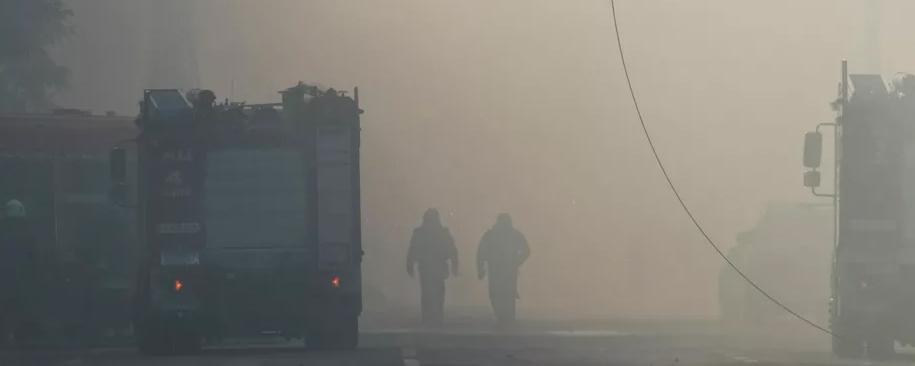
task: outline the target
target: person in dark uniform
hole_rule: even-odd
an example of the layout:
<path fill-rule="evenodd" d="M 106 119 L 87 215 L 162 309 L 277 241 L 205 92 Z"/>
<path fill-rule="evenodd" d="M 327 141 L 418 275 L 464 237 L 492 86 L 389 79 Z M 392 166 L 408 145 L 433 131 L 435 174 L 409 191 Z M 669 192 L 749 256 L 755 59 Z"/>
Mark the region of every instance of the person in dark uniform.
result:
<path fill-rule="evenodd" d="M 530 254 L 530 250 L 526 239 L 522 233 L 513 227 L 512 220 L 508 214 L 498 214 L 496 224 L 483 235 L 477 253 L 477 266 L 478 276 L 481 280 L 486 277 L 488 270 L 490 299 L 498 322 L 503 325 L 510 325 L 515 321 L 516 313 L 515 308 L 518 295 L 517 287 L 519 267 L 527 260 Z"/>
<path fill-rule="evenodd" d="M 421 226 L 413 230 L 407 257 L 407 272 L 412 278 L 418 263 L 421 296 L 422 320 L 425 325 L 442 325 L 444 316 L 445 280 L 449 275 L 449 263 L 451 272 L 454 276 L 458 276 L 458 256 L 454 241 L 448 228 L 442 225 L 439 213 L 436 209 L 430 209 L 425 212 Z"/>
<path fill-rule="evenodd" d="M 82 214 L 74 219 L 76 224 L 73 238 L 74 260 L 70 263 L 67 295 L 71 303 L 68 322 L 72 331 L 76 331 L 82 341 L 97 342 L 107 333 L 112 333 L 117 328 L 129 323 L 129 308 L 122 300 L 126 295 L 127 289 L 123 285 L 130 276 L 129 266 L 130 258 L 128 251 L 126 234 L 127 222 L 117 208 L 109 205 L 92 205 L 81 207 Z"/>
<path fill-rule="evenodd" d="M 27 219 L 25 207 L 20 201 L 14 199 L 7 202 L 5 206 L 5 215 L 0 221 L 0 344 L 6 344 L 13 335 L 19 340 L 21 331 L 26 321 L 32 320 L 29 315 L 32 307 L 28 302 L 33 299 L 30 295 L 32 286 L 36 277 L 36 263 L 35 240 Z"/>

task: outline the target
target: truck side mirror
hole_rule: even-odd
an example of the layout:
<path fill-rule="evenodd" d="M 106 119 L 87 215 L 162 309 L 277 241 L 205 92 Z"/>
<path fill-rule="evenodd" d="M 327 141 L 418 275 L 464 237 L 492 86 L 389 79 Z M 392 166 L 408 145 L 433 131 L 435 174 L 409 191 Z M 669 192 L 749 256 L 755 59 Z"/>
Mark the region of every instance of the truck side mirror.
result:
<path fill-rule="evenodd" d="M 804 173 L 804 186 L 812 188 L 819 187 L 821 178 L 820 172 L 815 170 L 811 170 Z"/>
<path fill-rule="evenodd" d="M 122 204 L 126 202 L 127 195 L 126 166 L 126 151 L 122 148 L 116 147 L 111 150 L 109 155 L 111 192 L 110 193 L 110 199 L 117 204 Z"/>
<path fill-rule="evenodd" d="M 804 167 L 814 169 L 819 167 L 821 163 L 822 147 L 822 134 L 818 132 L 809 132 L 805 134 L 804 148 L 803 163 Z"/>

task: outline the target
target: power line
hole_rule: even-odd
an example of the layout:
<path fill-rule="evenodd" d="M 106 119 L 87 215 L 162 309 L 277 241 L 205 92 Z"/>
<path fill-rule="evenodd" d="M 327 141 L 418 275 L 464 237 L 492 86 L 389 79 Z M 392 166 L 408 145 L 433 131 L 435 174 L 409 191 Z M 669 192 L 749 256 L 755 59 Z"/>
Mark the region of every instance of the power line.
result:
<path fill-rule="evenodd" d="M 732 261 L 725 254 L 709 235 L 693 214 L 685 202 L 662 161 L 650 134 L 640 108 L 632 83 L 624 52 L 615 9 L 615 0 L 610 0 L 612 19 L 620 58 L 631 98 L 645 137 L 659 169 L 679 204 L 692 223 L 705 240 L 724 261 L 731 268 L 748 284 L 771 302 L 801 321 L 814 328 L 829 335 L 836 337 L 836 335 L 828 329 L 810 320 L 792 309 L 766 291 L 746 274 Z"/>

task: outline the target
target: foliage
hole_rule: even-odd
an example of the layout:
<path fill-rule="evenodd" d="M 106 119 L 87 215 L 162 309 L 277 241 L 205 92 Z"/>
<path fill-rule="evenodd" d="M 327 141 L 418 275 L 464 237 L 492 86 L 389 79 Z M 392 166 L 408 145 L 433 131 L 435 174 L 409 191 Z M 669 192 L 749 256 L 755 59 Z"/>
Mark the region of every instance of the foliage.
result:
<path fill-rule="evenodd" d="M 57 64 L 48 53 L 48 48 L 57 43 L 73 31 L 67 20 L 74 14 L 61 0 L 0 0 L 0 112 L 20 112 L 44 110 L 51 107 L 51 93 L 65 87 L 68 77 L 67 69 Z"/>

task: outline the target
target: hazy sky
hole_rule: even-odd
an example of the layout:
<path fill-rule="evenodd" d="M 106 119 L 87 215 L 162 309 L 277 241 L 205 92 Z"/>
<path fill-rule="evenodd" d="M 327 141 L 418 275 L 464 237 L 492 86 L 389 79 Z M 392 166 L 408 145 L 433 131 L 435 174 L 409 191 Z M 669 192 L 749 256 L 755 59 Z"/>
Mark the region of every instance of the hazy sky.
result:
<path fill-rule="evenodd" d="M 522 272 L 521 307 L 531 313 L 618 316 L 713 316 L 716 311 L 716 277 L 720 263 L 682 214 L 660 176 L 639 129 L 620 68 L 606 0 L 431 1 L 427 0 L 368 1 L 222 0 L 165 1 L 73 0 L 76 34 L 58 53 L 73 71 L 73 87 L 58 99 L 64 105 L 133 114 L 143 87 L 198 86 L 214 89 L 218 96 L 257 102 L 278 100 L 276 91 L 303 80 L 341 88 L 360 86 L 364 110 L 364 206 L 367 282 L 414 303 L 417 285 L 403 274 L 403 259 L 410 233 L 426 207 L 439 207 L 458 242 L 465 276 L 450 282 L 449 305 L 485 306 L 485 288 L 471 269 L 477 241 L 499 211 L 511 212 L 531 243 L 533 256 Z M 915 27 L 903 14 L 915 14 L 915 3 L 904 1 L 847 1 L 619 0 L 617 6 L 634 83 L 645 116 L 664 160 L 686 199 L 712 236 L 728 247 L 738 232 L 751 228 L 768 202 L 811 201 L 802 185 L 800 157 L 803 133 L 818 123 L 833 120 L 828 103 L 836 96 L 840 60 L 848 57 L 853 72 L 883 74 L 915 69 L 915 52 L 909 41 Z"/>

